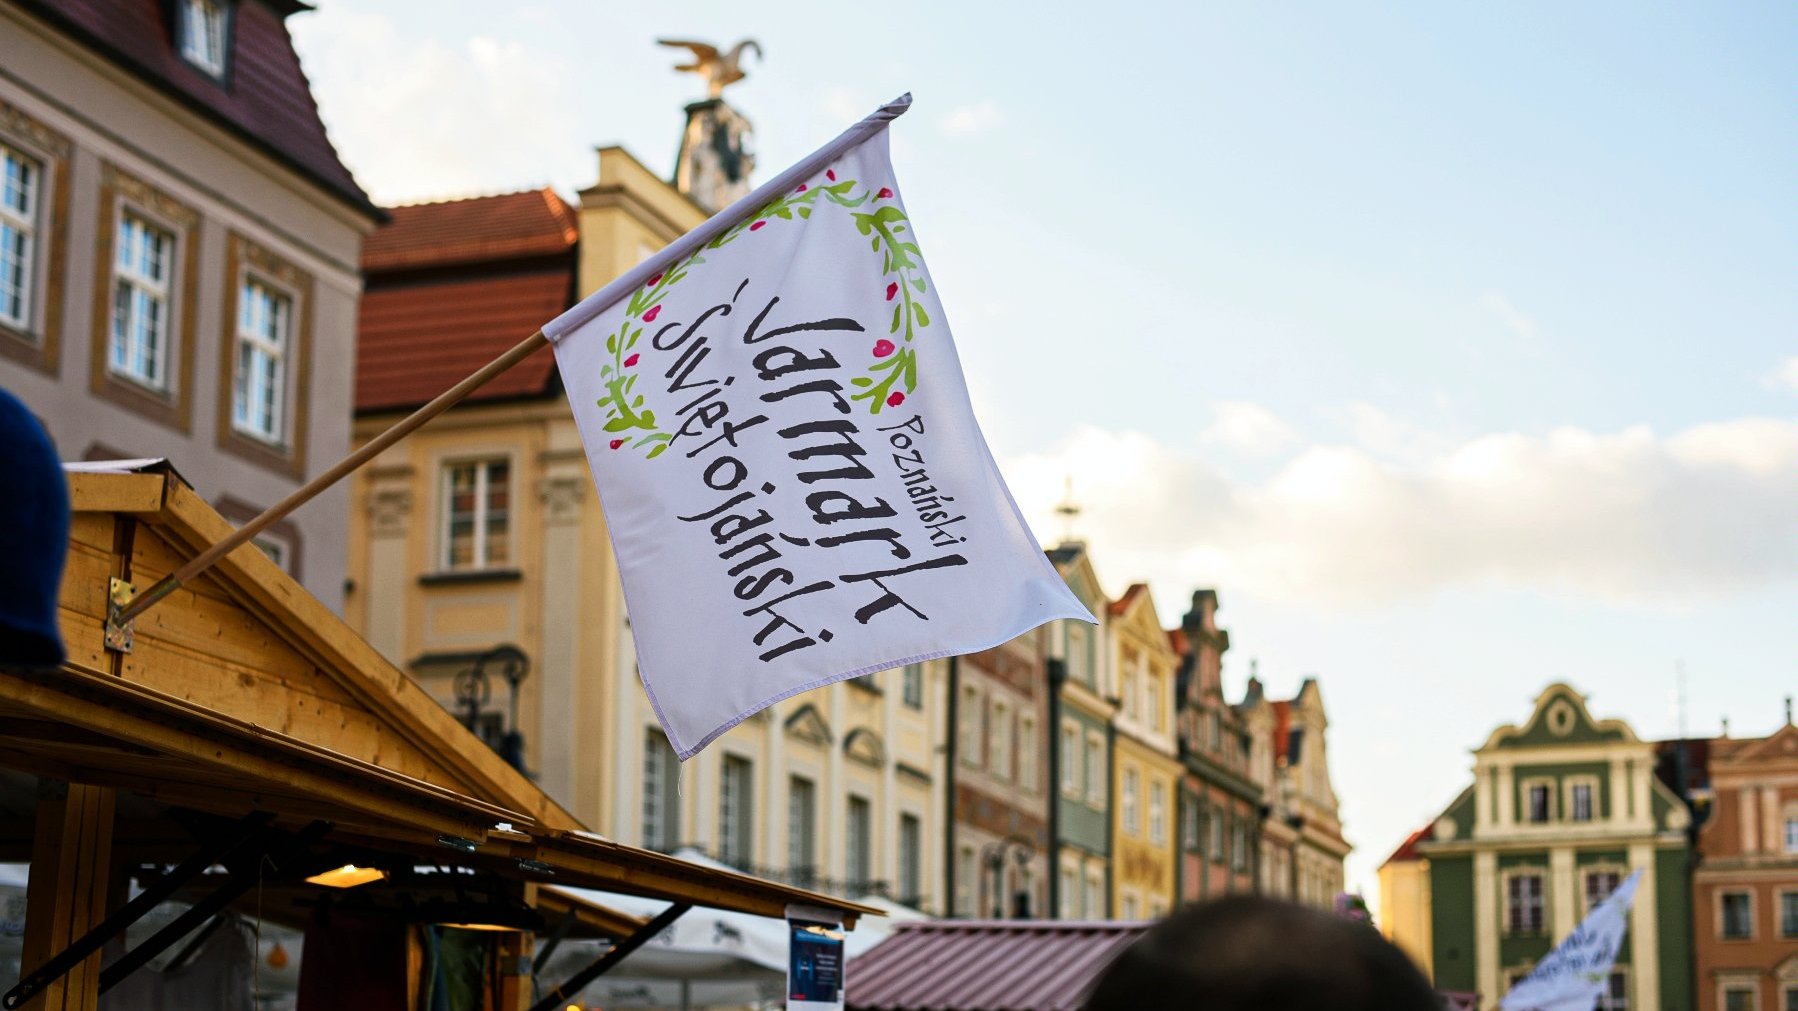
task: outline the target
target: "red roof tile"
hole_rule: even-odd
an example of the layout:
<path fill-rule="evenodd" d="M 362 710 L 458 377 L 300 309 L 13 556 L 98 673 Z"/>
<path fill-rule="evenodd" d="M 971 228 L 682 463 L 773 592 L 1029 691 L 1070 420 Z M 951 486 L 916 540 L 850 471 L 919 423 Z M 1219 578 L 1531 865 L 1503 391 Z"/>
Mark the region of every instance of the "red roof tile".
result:
<path fill-rule="evenodd" d="M 444 202 L 389 208 L 390 222 L 368 237 L 363 246 L 362 260 L 365 271 L 374 272 L 553 255 L 567 252 L 577 244 L 578 228 L 574 209 L 548 188 Z"/>
<path fill-rule="evenodd" d="M 1404 842 L 1388 859 L 1385 863 L 1408 862 L 1422 859 L 1422 855 L 1417 848 L 1420 843 L 1432 840 L 1434 836 L 1434 822 L 1410 834 Z"/>
<path fill-rule="evenodd" d="M 178 53 L 168 4 L 157 0 L 21 0 L 26 7 L 162 89 L 295 168 L 358 208 L 379 214 L 339 158 L 327 135 L 283 18 L 304 5 L 293 1 L 235 3 L 226 81 L 222 84 L 186 62 Z"/>
<path fill-rule="evenodd" d="M 370 284 L 360 300 L 355 406 L 358 413 L 422 405 L 500 355 L 572 304 L 574 277 L 572 262 L 565 266 L 499 275 L 436 279 L 391 286 Z M 545 350 L 532 356 L 470 395 L 469 402 L 539 395 L 554 391 L 555 357 Z"/>
<path fill-rule="evenodd" d="M 1190 651 L 1190 641 L 1181 628 L 1167 629 L 1168 640 L 1171 647 L 1176 654 L 1184 656 Z"/>
<path fill-rule="evenodd" d="M 1287 700 L 1279 700 L 1271 703 L 1275 719 L 1273 734 L 1273 741 L 1276 761 L 1286 759 L 1288 755 L 1291 701 Z"/>
<path fill-rule="evenodd" d="M 1138 922 L 1023 921 L 926 921 L 898 924 L 892 935 L 854 961 L 848 970 L 846 1006 L 859 1011 L 1074 1011 L 1095 979 L 1121 951 L 1147 930 L 1150 924 Z"/>
<path fill-rule="evenodd" d="M 1139 595 L 1147 591 L 1148 587 L 1145 583 L 1138 582 L 1131 585 L 1120 598 L 1109 603 L 1108 608 L 1109 614 L 1113 616 L 1120 616 L 1124 614 Z"/>

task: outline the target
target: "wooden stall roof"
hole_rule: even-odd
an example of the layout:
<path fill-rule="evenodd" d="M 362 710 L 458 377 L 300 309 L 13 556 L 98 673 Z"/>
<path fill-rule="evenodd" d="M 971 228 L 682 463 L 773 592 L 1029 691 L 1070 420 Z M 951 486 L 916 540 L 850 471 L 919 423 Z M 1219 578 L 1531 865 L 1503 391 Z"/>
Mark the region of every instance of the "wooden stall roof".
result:
<path fill-rule="evenodd" d="M 458 861 L 502 876 L 583 886 L 778 917 L 793 903 L 841 910 L 849 924 L 871 908 L 623 845 L 596 836 L 476 737 L 255 547 L 247 545 L 136 619 L 131 652 L 107 652 L 103 643 L 109 577 L 120 577 L 141 589 L 226 535 L 232 528 L 166 465 L 146 472 L 69 472 L 74 517 L 61 598 L 61 628 L 70 657 L 60 671 L 0 671 L 0 765 L 71 781 L 114 785 L 178 806 L 229 816 L 268 810 L 290 825 L 321 818 L 336 825 L 332 839 L 440 859 L 448 836 L 474 844 Z M 587 914 L 618 928 L 635 919 L 603 911 Z"/>

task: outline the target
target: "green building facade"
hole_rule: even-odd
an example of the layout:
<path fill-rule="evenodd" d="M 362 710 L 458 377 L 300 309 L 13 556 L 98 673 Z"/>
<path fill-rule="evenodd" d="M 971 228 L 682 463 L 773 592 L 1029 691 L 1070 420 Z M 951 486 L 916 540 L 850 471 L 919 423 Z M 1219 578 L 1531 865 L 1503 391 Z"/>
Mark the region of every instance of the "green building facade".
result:
<path fill-rule="evenodd" d="M 1427 863 L 1431 961 L 1438 989 L 1479 993 L 1481 1007 L 1495 1007 L 1499 999 L 1635 869 L 1644 870 L 1623 947 L 1596 1011 L 1693 1011 L 1688 811 L 1656 777 L 1653 744 L 1641 741 L 1623 721 L 1593 719 L 1582 695 L 1564 684 L 1554 684 L 1539 696 L 1528 721 L 1498 728 L 1475 753 L 1474 782 L 1436 819 L 1430 839 L 1416 847 Z"/>

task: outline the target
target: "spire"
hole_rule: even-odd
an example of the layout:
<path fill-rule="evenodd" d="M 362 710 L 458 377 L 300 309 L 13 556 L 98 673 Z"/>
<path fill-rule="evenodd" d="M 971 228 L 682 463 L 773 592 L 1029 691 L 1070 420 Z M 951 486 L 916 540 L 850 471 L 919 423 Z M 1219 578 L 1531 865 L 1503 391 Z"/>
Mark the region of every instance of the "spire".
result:
<path fill-rule="evenodd" d="M 1063 527 L 1062 536 L 1062 544 L 1080 543 L 1075 535 L 1076 521 L 1083 510 L 1074 499 L 1072 474 L 1065 476 L 1063 500 L 1054 507 L 1054 512 L 1061 518 Z"/>

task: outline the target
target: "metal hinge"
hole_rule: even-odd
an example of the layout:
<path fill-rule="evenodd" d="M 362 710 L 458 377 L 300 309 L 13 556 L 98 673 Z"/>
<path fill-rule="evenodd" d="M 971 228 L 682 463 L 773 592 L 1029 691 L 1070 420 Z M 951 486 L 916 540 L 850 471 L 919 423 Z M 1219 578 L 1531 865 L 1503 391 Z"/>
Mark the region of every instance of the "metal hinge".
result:
<path fill-rule="evenodd" d="M 117 617 L 122 607 L 135 599 L 136 589 L 134 584 L 113 576 L 109 581 L 107 616 L 104 628 L 104 643 L 107 650 L 122 653 L 130 653 L 133 648 L 133 637 L 134 621 L 118 622 Z"/>

